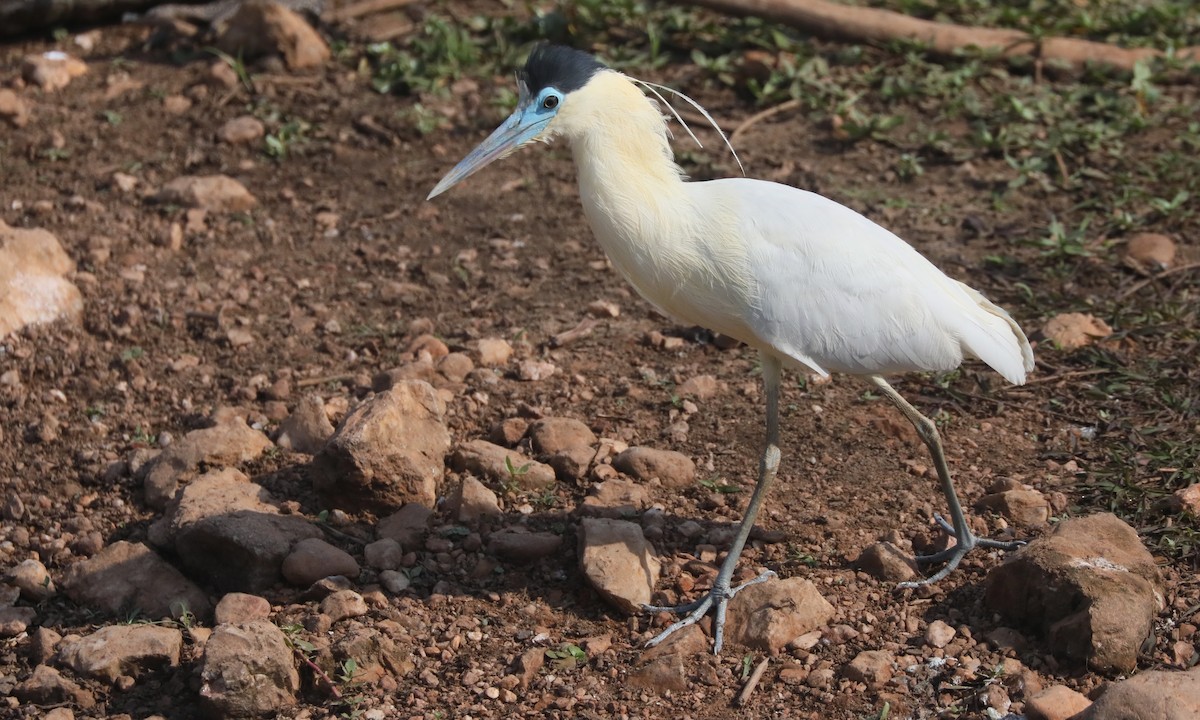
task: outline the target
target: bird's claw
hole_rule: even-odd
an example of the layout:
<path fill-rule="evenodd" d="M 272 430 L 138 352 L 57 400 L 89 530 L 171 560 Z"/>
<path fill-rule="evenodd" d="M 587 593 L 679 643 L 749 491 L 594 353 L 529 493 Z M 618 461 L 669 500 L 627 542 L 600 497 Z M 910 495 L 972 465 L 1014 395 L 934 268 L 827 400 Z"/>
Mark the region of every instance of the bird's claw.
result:
<path fill-rule="evenodd" d="M 729 587 L 728 582 L 718 583 L 707 593 L 695 601 L 677 606 L 659 606 L 645 605 L 641 608 L 646 612 L 667 612 L 687 615 L 666 628 L 662 632 L 646 643 L 646 648 L 655 647 L 677 631 L 694 624 L 707 614 L 710 609 L 715 608 L 713 655 L 718 654 L 722 648 L 728 602 L 741 591 L 750 586 L 761 583 L 776 576 L 775 572 L 768 570 L 757 577 L 733 588 Z"/>
<path fill-rule="evenodd" d="M 961 538 L 951 524 L 939 514 L 934 516 L 935 521 L 942 530 L 956 541 L 954 546 L 932 554 L 915 556 L 916 563 L 924 565 L 945 562 L 945 566 L 931 577 L 916 581 L 898 583 L 898 589 L 910 589 L 934 584 L 943 579 L 956 569 L 965 555 L 976 547 L 997 549 L 1009 551 L 1017 549 L 1027 543 L 1023 541 L 1000 541 L 988 538 L 978 538 L 967 529 Z"/>

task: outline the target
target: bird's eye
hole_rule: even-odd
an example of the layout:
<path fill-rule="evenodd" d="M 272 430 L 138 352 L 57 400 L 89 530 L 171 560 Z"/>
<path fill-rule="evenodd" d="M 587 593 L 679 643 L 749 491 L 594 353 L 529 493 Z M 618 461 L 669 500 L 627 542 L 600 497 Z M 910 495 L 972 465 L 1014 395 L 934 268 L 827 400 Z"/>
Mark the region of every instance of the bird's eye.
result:
<path fill-rule="evenodd" d="M 548 95 L 543 101 L 543 105 L 544 109 L 551 110 L 557 106 L 559 102 L 559 98 L 554 95 Z"/>

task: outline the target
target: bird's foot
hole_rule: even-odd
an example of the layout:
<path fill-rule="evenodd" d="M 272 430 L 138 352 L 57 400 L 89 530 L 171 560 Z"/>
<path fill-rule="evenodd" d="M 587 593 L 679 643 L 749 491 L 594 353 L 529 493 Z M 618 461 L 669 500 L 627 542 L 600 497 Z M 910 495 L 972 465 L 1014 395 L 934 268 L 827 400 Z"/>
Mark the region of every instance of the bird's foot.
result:
<path fill-rule="evenodd" d="M 935 515 L 935 521 L 944 532 L 955 539 L 955 545 L 945 550 L 927 555 L 918 555 L 915 559 L 918 564 L 925 565 L 945 562 L 944 566 L 935 574 L 919 581 L 903 582 L 898 585 L 902 590 L 935 584 L 955 570 L 968 552 L 977 547 L 998 549 L 1009 551 L 1025 545 L 1025 541 L 1000 541 L 988 538 L 979 538 L 965 529 L 962 537 L 941 515 Z"/>
<path fill-rule="evenodd" d="M 723 645 L 723 636 L 728 602 L 738 593 L 748 587 L 776 577 L 776 573 L 768 570 L 757 577 L 736 587 L 730 588 L 728 581 L 719 582 L 706 594 L 693 602 L 678 606 L 655 606 L 645 605 L 642 609 L 647 612 L 667 612 L 686 615 L 665 629 L 647 643 L 645 647 L 652 647 L 662 642 L 675 632 L 696 623 L 711 609 L 715 608 L 713 653 L 718 655 Z"/>

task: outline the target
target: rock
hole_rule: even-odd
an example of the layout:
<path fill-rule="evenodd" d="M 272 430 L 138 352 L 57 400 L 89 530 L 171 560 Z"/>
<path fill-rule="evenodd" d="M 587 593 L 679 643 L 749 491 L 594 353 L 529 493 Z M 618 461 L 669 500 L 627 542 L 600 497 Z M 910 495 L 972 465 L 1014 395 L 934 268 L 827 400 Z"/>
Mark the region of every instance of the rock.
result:
<path fill-rule="evenodd" d="M 890 542 L 877 542 L 864 549 L 853 565 L 858 568 L 878 579 L 890 582 L 901 582 L 911 580 L 919 575 L 918 569 L 914 558 Z"/>
<path fill-rule="evenodd" d="M 325 598 L 320 605 L 320 612 L 330 617 L 332 623 L 336 623 L 343 619 L 362 616 L 367 614 L 369 610 L 365 600 L 360 594 L 351 590 L 342 590 L 333 593 Z"/>
<path fill-rule="evenodd" d="M 497 367 L 507 364 L 513 353 L 513 348 L 507 341 L 501 338 L 482 338 L 476 343 L 476 360 L 482 367 Z"/>
<path fill-rule="evenodd" d="M 538 420 L 530 426 L 529 433 L 534 451 L 555 470 L 557 477 L 566 480 L 578 480 L 584 476 L 596 454 L 592 447 L 597 442 L 594 433 L 584 423 L 571 418 L 551 417 Z"/>
<path fill-rule="evenodd" d="M 641 668 L 631 674 L 628 679 L 629 683 L 636 687 L 660 694 L 667 691 L 681 693 L 688 689 L 688 669 L 684 662 L 684 657 L 679 654 L 673 654 L 654 659 Z"/>
<path fill-rule="evenodd" d="M 533 533 L 515 528 L 511 528 L 492 533 L 488 542 L 488 551 L 499 558 L 516 563 L 529 563 L 554 554 L 562 544 L 562 538 L 552 533 L 544 532 Z"/>
<path fill-rule="evenodd" d="M 545 458 L 546 463 L 552 468 L 559 479 L 567 481 L 576 481 L 585 477 L 592 462 L 596 455 L 596 451 L 589 447 L 580 447 L 558 452 Z"/>
<path fill-rule="evenodd" d="M 178 629 L 148 624 L 107 626 L 74 642 L 64 642 L 57 655 L 59 661 L 78 675 L 111 683 L 123 676 L 136 678 L 146 671 L 178 666 L 183 645 L 183 635 Z"/>
<path fill-rule="evenodd" d="M 323 65 L 331 57 L 329 48 L 321 37 L 301 16 L 284 6 L 268 0 L 248 0 L 240 5 L 217 40 L 217 47 L 234 56 L 250 59 L 273 55 L 281 57 L 288 68 L 294 70 L 311 68 Z"/>
<path fill-rule="evenodd" d="M 292 413 L 280 425 L 275 442 L 281 447 L 312 455 L 317 455 L 334 433 L 334 429 L 326 413 L 323 400 L 317 395 L 307 395 L 300 402 Z"/>
<path fill-rule="evenodd" d="M 987 632 L 985 638 L 992 647 L 1000 651 L 1012 650 L 1020 654 L 1025 652 L 1028 647 L 1028 639 L 1020 632 L 1010 627 L 998 627 Z"/>
<path fill-rule="evenodd" d="M 0 607 L 0 638 L 9 637 L 15 637 L 26 631 L 29 625 L 35 621 L 36 615 L 34 608 L 26 607 Z"/>
<path fill-rule="evenodd" d="M 693 484 L 695 479 L 695 463 L 688 457 L 678 452 L 644 447 L 630 447 L 613 458 L 613 467 L 619 471 L 644 482 L 657 478 L 663 486 L 669 489 L 683 489 Z"/>
<path fill-rule="evenodd" d="M 40 627 L 30 633 L 29 659 L 32 665 L 39 665 L 48 661 L 55 653 L 62 638 L 60 634 L 50 628 Z"/>
<path fill-rule="evenodd" d="M 210 420 L 213 424 L 209 427 L 191 431 L 173 442 L 146 466 L 144 484 L 147 504 L 156 509 L 162 509 L 174 498 L 181 480 L 189 476 L 202 464 L 219 467 L 235 465 L 255 459 L 273 445 L 263 433 L 249 427 L 240 415 L 223 407 L 215 412 Z"/>
<path fill-rule="evenodd" d="M 200 618 L 206 618 L 211 610 L 210 601 L 204 593 L 173 566 L 144 544 L 117 541 L 92 557 L 72 564 L 62 577 L 65 593 L 78 605 L 99 610 L 111 616 L 119 616 L 135 609 L 147 619 L 180 618 L 186 612 Z"/>
<path fill-rule="evenodd" d="M 391 638 L 375 629 L 362 627 L 352 627 L 348 630 L 337 633 L 339 637 L 331 648 L 334 661 L 340 663 L 353 658 L 356 668 L 353 678 L 353 684 L 358 686 L 378 682 L 386 676 L 395 675 L 403 676 L 415 668 L 413 661 Z M 387 716 L 381 716 L 381 720 Z"/>
<path fill-rule="evenodd" d="M 748 587 L 739 592 L 729 604 L 726 636 L 729 641 L 774 654 L 782 650 L 794 639 L 810 631 L 825 626 L 835 613 L 833 606 L 821 596 L 813 583 L 805 579 L 793 577 L 783 580 L 772 580 Z"/>
<path fill-rule="evenodd" d="M 188 570 L 223 591 L 261 592 L 282 580 L 281 565 L 296 543 L 304 539 L 322 537 L 322 531 L 301 516 L 281 515 L 269 493 L 258 485 L 249 482 L 239 473 L 208 473 L 184 488 L 168 510 L 166 521 L 168 528 L 167 537 Z"/>
<path fill-rule="evenodd" d="M 1044 335 L 1064 350 L 1073 350 L 1089 345 L 1096 340 L 1106 338 L 1112 334 L 1112 330 L 1104 321 L 1089 314 L 1077 313 L 1063 313 L 1055 316 L 1046 322 L 1042 330 Z"/>
<path fill-rule="evenodd" d="M 1054 685 L 1026 699 L 1025 710 L 1029 720 L 1070 720 L 1088 708 L 1092 703 L 1087 697 L 1062 685 Z"/>
<path fill-rule="evenodd" d="M 710 399 L 715 396 L 719 391 L 720 385 L 717 379 L 711 375 L 699 375 L 688 379 L 677 388 L 677 394 L 681 397 L 685 397 L 690 396 L 702 401 Z"/>
<path fill-rule="evenodd" d="M 172 115 L 182 115 L 186 113 L 191 109 L 193 102 L 190 98 L 177 94 L 173 94 L 162 97 L 162 106 L 165 112 Z"/>
<path fill-rule="evenodd" d="M 954 638 L 956 631 L 953 627 L 941 620 L 936 620 L 929 624 L 924 637 L 925 643 L 929 646 L 935 648 L 943 648 Z"/>
<path fill-rule="evenodd" d="M 160 202 L 174 204 L 192 208 L 197 208 L 216 213 L 237 212 L 247 212 L 257 205 L 257 200 L 239 181 L 224 175 L 209 175 L 207 176 L 181 176 L 164 185 L 155 198 Z"/>
<path fill-rule="evenodd" d="M 539 648 L 532 648 L 519 656 L 514 664 L 514 670 L 519 673 L 519 686 L 523 689 L 527 689 L 533 682 L 544 665 L 545 659 L 545 652 Z"/>
<path fill-rule="evenodd" d="M 433 512 L 430 508 L 418 503 L 409 503 L 393 514 L 382 520 L 377 524 L 376 533 L 380 539 L 393 539 L 405 548 L 413 549 L 422 545 L 429 528 L 429 522 Z"/>
<path fill-rule="evenodd" d="M 660 644 L 644 652 L 640 660 L 645 665 L 629 676 L 629 682 L 634 685 L 653 692 L 661 692 L 667 690 L 678 692 L 687 689 L 687 665 L 684 661 L 690 657 L 707 653 L 711 645 L 699 625 L 690 625 L 674 633 Z"/>
<path fill-rule="evenodd" d="M 233 592 L 225 595 L 217 604 L 214 615 L 215 625 L 243 623 L 258 620 L 267 620 L 271 611 L 270 602 L 259 596 L 245 593 Z"/>
<path fill-rule="evenodd" d="M 299 541 L 282 563 L 282 571 L 284 578 L 290 583 L 299 587 L 308 587 L 320 579 L 332 576 L 343 576 L 352 580 L 358 577 L 360 569 L 353 556 L 319 538 L 310 538 Z"/>
<path fill-rule="evenodd" d="M 71 702 L 84 709 L 95 708 L 96 702 L 92 693 L 79 687 L 76 683 L 64 677 L 54 668 L 44 664 L 36 666 L 31 675 L 13 689 L 13 696 L 22 702 L 42 706 L 58 705 Z"/>
<path fill-rule="evenodd" d="M 551 467 L 526 457 L 519 452 L 481 440 L 474 440 L 458 445 L 450 459 L 450 466 L 457 472 L 469 472 L 503 487 L 514 487 L 524 490 L 540 490 L 555 485 L 556 475 Z"/>
<path fill-rule="evenodd" d="M 11 90 L 6 88 L 0 88 L 0 118 L 14 128 L 23 128 L 28 122 L 30 113 L 28 105 L 21 97 Z"/>
<path fill-rule="evenodd" d="M 59 708 L 55 708 L 46 713 L 43 720 L 74 720 L 74 713 L 70 708 L 60 707 Z"/>
<path fill-rule="evenodd" d="M 404 552 L 400 543 L 389 537 L 366 545 L 364 549 L 364 556 L 368 566 L 377 570 L 395 570 L 400 567 Z"/>
<path fill-rule="evenodd" d="M 1171 510 L 1176 513 L 1183 512 L 1187 512 L 1196 517 L 1200 517 L 1200 482 L 1175 491 L 1169 499 L 1168 504 Z"/>
<path fill-rule="evenodd" d="M 535 453 L 548 455 L 579 448 L 589 449 L 598 442 L 596 436 L 586 424 L 576 419 L 563 417 L 547 417 L 535 421 L 529 428 L 528 433 Z"/>
<path fill-rule="evenodd" d="M 462 523 L 474 523 L 483 518 L 496 517 L 502 514 L 496 494 L 472 476 L 466 476 L 447 503 L 447 510 Z"/>
<path fill-rule="evenodd" d="M 1174 263 L 1177 251 L 1175 242 L 1169 237 L 1158 233 L 1139 233 L 1131 238 L 1126 246 L 1125 255 L 1126 260 L 1137 266 L 1153 272 L 1160 272 L 1170 268 Z"/>
<path fill-rule="evenodd" d="M 466 353 L 457 352 L 449 353 L 437 361 L 437 369 L 447 380 L 457 383 L 465 382 L 467 378 L 474 369 L 474 363 Z"/>
<path fill-rule="evenodd" d="M 892 677 L 894 673 L 895 658 L 891 653 L 883 650 L 870 650 L 861 652 L 843 668 L 843 675 L 851 681 L 864 683 L 869 691 L 875 692 L 884 686 Z"/>
<path fill-rule="evenodd" d="M 631 615 L 642 612 L 642 606 L 648 604 L 661 570 L 661 564 L 638 524 L 623 520 L 595 518 L 583 518 L 579 532 L 580 568 L 588 581 L 606 601 L 618 609 Z"/>
<path fill-rule="evenodd" d="M 265 136 L 265 129 L 263 123 L 255 117 L 247 115 L 232 119 L 223 124 L 217 131 L 217 137 L 220 141 L 230 144 L 252 144 Z"/>
<path fill-rule="evenodd" d="M 423 333 L 414 338 L 408 345 L 409 354 L 418 359 L 439 360 L 449 355 L 450 351 L 446 343 L 430 333 Z"/>
<path fill-rule="evenodd" d="M 387 512 L 414 501 L 433 509 L 437 496 L 437 486 L 444 474 L 444 457 L 450 446 L 450 435 L 443 421 L 444 407 L 433 387 L 422 381 L 403 381 L 361 404 L 346 417 L 313 463 L 314 486 L 326 505 L 352 511 Z"/>
<path fill-rule="evenodd" d="M 529 423 L 526 419 L 518 417 L 504 419 L 493 426 L 489 434 L 489 439 L 495 444 L 512 447 L 522 440 L 528 431 Z"/>
<path fill-rule="evenodd" d="M 20 589 L 13 585 L 5 583 L 0 583 L 0 608 L 5 608 L 13 606 L 17 603 L 20 598 Z"/>
<path fill-rule="evenodd" d="M 405 573 L 394 570 L 385 570 L 379 573 L 380 582 L 389 593 L 398 594 L 411 587 L 411 580 Z"/>
<path fill-rule="evenodd" d="M 1135 530 L 1110 513 L 1062 521 L 1050 536 L 1036 539 L 989 573 L 986 583 L 986 601 L 990 607 L 1012 621 L 1032 626 L 1047 637 L 1051 648 L 1061 660 L 1083 662 L 1099 672 L 1130 672 L 1135 668 L 1139 648 L 1152 629 L 1152 623 L 1162 601 L 1159 576 L 1153 558 L 1142 545 Z"/>
<path fill-rule="evenodd" d="M 300 687 L 300 678 L 294 664 L 293 654 L 282 631 L 264 619 L 245 623 L 220 625 L 214 631 L 205 646 L 201 669 L 201 698 L 210 713 L 222 718 L 247 718 L 273 714 L 296 703 L 295 696 Z"/>
<path fill-rule="evenodd" d="M 526 359 L 518 363 L 517 376 L 520 380 L 531 382 L 539 381 L 550 377 L 556 373 L 558 369 L 554 364 L 547 361 L 532 359 Z"/>
<path fill-rule="evenodd" d="M 27 55 L 22 63 L 22 75 L 26 81 L 38 86 L 47 92 L 53 92 L 65 88 L 73 79 L 86 73 L 88 69 L 86 63 L 66 53 L 54 50 L 45 52 L 39 55 Z"/>
<path fill-rule="evenodd" d="M 40 602 L 53 597 L 56 593 L 56 588 L 46 568 L 40 561 L 33 559 L 26 559 L 8 571 L 5 580 L 18 588 L 25 599 L 34 602 Z"/>
<path fill-rule="evenodd" d="M 995 512 L 1014 524 L 1023 527 L 1042 527 L 1048 523 L 1051 513 L 1050 503 L 1042 493 L 1031 489 L 1014 489 L 986 495 L 979 499 L 976 505 L 977 509 Z"/>
<path fill-rule="evenodd" d="M 589 495 L 585 498 L 581 508 L 583 514 L 596 517 L 621 518 L 637 514 L 650 505 L 650 495 L 643 485 L 625 479 L 611 479 L 595 485 Z"/>
<path fill-rule="evenodd" d="M 432 384 L 437 383 L 440 379 L 432 362 L 426 359 L 422 359 L 407 364 L 403 366 L 378 373 L 372 379 L 372 390 L 377 393 L 390 390 L 399 383 L 407 381 L 419 381 Z"/>
<path fill-rule="evenodd" d="M 620 316 L 621 312 L 620 306 L 613 302 L 601 300 L 596 300 L 587 305 L 588 314 L 594 317 L 608 319 L 616 318 Z"/>
<path fill-rule="evenodd" d="M 1071 720 L 1194 720 L 1200 716 L 1200 666 L 1186 671 L 1147 671 L 1108 686 L 1104 693 L 1084 712 Z"/>
<path fill-rule="evenodd" d="M 83 307 L 82 296 L 76 286 L 63 276 L 75 271 L 75 264 L 63 249 L 56 237 L 45 230 L 12 228 L 0 220 L 0 340 L 27 326 L 50 323 L 62 319 L 77 323 L 81 318 Z"/>

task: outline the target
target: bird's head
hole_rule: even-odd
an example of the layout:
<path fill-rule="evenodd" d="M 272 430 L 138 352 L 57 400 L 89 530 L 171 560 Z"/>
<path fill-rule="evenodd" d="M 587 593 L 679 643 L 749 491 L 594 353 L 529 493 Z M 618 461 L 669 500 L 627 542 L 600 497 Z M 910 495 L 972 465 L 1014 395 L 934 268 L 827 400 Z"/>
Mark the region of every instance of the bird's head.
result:
<path fill-rule="evenodd" d="M 436 197 L 495 160 L 505 157 L 520 147 L 534 140 L 548 141 L 571 123 L 571 106 L 596 75 L 609 71 L 607 67 L 591 55 L 566 47 L 543 44 L 536 46 L 530 54 L 523 69 L 518 72 L 519 98 L 516 110 L 484 141 L 443 177 L 426 198 Z"/>

